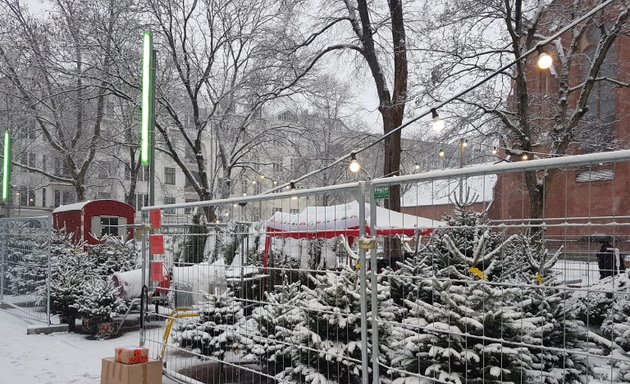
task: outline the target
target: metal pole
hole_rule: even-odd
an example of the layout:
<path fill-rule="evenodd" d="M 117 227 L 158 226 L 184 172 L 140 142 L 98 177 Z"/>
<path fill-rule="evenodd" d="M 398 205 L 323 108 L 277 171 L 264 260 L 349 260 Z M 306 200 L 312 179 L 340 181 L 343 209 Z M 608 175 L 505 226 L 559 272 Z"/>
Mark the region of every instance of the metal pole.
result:
<path fill-rule="evenodd" d="M 459 168 L 463 168 L 464 162 L 464 146 L 465 140 L 464 138 L 460 138 L 459 148 L 460 154 L 460 161 Z M 460 176 L 459 185 L 459 198 L 461 201 L 463 194 L 463 176 Z"/>
<path fill-rule="evenodd" d="M 362 356 L 362 384 L 369 384 L 368 344 L 367 325 L 367 289 L 366 266 L 366 251 L 359 246 L 359 253 L 360 273 L 359 277 L 360 283 L 360 300 L 361 322 L 361 334 Z M 357 200 L 359 205 L 359 228 L 360 238 L 365 237 L 365 226 L 366 222 L 365 217 L 365 182 L 360 182 L 359 184 Z"/>
<path fill-rule="evenodd" d="M 150 91 L 150 95 L 151 101 L 150 106 L 150 153 L 149 176 L 149 206 L 155 206 L 155 167 L 156 163 L 155 156 L 155 78 L 157 54 L 156 50 L 153 50 L 152 55 L 153 55 L 152 62 L 150 69 L 151 84 Z"/>
<path fill-rule="evenodd" d="M 3 232 L 4 234 L 4 239 L 2 247 L 3 247 L 2 253 L 2 257 L 0 265 L 0 303 L 3 302 L 4 291 L 5 283 L 5 264 L 7 259 L 8 259 L 7 255 L 8 249 L 8 237 L 7 228 L 8 220 L 5 219 L 0 222 L 5 227 Z M 7 206 L 8 208 L 8 203 Z"/>
<path fill-rule="evenodd" d="M 378 303 L 377 280 L 377 273 L 378 269 L 377 262 L 377 249 L 375 247 L 370 250 L 371 274 L 371 310 L 372 316 L 371 320 L 372 334 L 372 362 L 373 384 L 380 384 L 379 363 L 379 353 L 380 347 L 379 343 L 378 320 Z M 369 189 L 370 211 L 370 236 L 376 239 L 376 212 L 377 214 L 376 202 L 374 196 L 374 186 L 370 185 Z"/>
<path fill-rule="evenodd" d="M 148 266 L 147 259 L 147 230 L 145 217 L 143 211 L 141 211 L 141 227 L 142 235 L 141 239 L 142 265 L 142 284 L 148 286 L 147 277 L 147 270 Z M 144 327 L 141 327 L 140 332 L 140 336 L 139 345 L 144 347 L 145 341 L 145 331 Z"/>
<path fill-rule="evenodd" d="M 47 277 L 46 282 L 47 297 L 46 301 L 47 309 L 46 307 L 47 315 L 47 323 L 50 328 L 51 322 L 51 286 L 52 270 L 51 263 L 52 241 L 52 216 L 48 221 L 48 235 L 47 258 Z"/>

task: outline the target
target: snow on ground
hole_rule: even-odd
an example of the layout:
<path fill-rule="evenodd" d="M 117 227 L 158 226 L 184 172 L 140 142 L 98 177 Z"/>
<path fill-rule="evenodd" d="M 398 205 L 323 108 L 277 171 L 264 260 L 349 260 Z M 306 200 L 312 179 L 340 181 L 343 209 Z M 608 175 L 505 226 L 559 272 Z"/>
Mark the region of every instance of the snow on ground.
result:
<path fill-rule="evenodd" d="M 85 335 L 70 333 L 56 333 L 49 335 L 26 335 L 26 329 L 30 324 L 6 311 L 0 310 L 0 334 L 2 338 L 0 345 L 0 383 L 23 384 L 100 384 L 101 358 L 113 356 L 115 347 L 122 346 L 137 345 L 139 341 L 139 331 L 129 332 L 120 337 L 108 340 L 88 340 Z M 163 384 L 175 383 L 164 377 Z"/>

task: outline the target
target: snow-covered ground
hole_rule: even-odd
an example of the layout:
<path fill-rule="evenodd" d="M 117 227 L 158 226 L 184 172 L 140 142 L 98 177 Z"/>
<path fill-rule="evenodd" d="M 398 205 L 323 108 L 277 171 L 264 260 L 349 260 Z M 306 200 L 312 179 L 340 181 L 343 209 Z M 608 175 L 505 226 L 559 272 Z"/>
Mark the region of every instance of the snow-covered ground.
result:
<path fill-rule="evenodd" d="M 0 383 L 21 384 L 100 384 L 101 358 L 113 356 L 115 347 L 122 346 L 137 345 L 139 340 L 139 332 L 129 332 L 118 338 L 107 340 L 88 340 L 85 335 L 70 333 L 57 333 L 49 335 L 26 335 L 26 329 L 30 324 L 6 311 L 0 310 L 0 357 Z M 165 377 L 163 383 L 176 383 Z"/>

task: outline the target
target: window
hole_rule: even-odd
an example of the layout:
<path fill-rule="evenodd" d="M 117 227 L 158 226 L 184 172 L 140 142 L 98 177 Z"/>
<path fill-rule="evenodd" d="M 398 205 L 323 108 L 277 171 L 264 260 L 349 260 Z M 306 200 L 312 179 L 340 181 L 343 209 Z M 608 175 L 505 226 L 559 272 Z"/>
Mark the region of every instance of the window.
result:
<path fill-rule="evenodd" d="M 273 207 L 273 212 L 274 214 L 278 212 L 282 212 L 282 208 L 280 207 L 275 207 L 274 209 Z"/>
<path fill-rule="evenodd" d="M 196 199 L 185 199 L 186 204 L 187 203 L 191 202 L 195 202 L 199 200 Z M 185 214 L 190 214 L 191 212 L 191 208 L 185 208 L 184 211 Z"/>
<path fill-rule="evenodd" d="M 61 159 L 57 164 L 56 175 L 59 176 L 69 177 L 71 172 L 70 171 L 70 164 L 68 160 L 66 159 Z"/>
<path fill-rule="evenodd" d="M 144 194 L 138 193 L 135 196 L 135 202 L 134 206 L 138 212 L 142 207 L 150 205 L 148 203 L 148 194 Z"/>
<path fill-rule="evenodd" d="M 175 168 L 167 167 L 164 168 L 165 176 L 165 184 L 170 185 L 175 185 L 176 183 L 176 177 Z"/>
<path fill-rule="evenodd" d="M 36 203 L 35 196 L 35 191 L 31 189 L 29 189 L 28 192 L 28 206 L 35 206 L 35 201 Z"/>
<path fill-rule="evenodd" d="M 191 173 L 194 178 L 197 182 L 198 184 L 200 181 L 200 177 L 199 172 L 193 171 L 191 171 Z M 186 178 L 185 188 L 190 190 L 193 188 L 193 184 L 190 182 L 188 178 Z"/>
<path fill-rule="evenodd" d="M 42 191 L 42 207 L 46 207 L 47 206 L 47 202 L 46 193 L 47 192 L 46 188 L 43 188 Z"/>
<path fill-rule="evenodd" d="M 298 210 L 300 209 L 292 208 L 290 210 L 290 214 L 299 214 L 300 211 Z"/>
<path fill-rule="evenodd" d="M 63 202 L 64 205 L 70 204 L 76 202 L 76 199 L 74 195 L 73 191 L 65 190 L 62 192 Z"/>
<path fill-rule="evenodd" d="M 59 207 L 61 204 L 61 192 L 58 190 L 54 190 L 54 207 Z"/>
<path fill-rule="evenodd" d="M 26 186 L 18 186 L 16 194 L 17 194 L 16 199 L 18 203 L 18 205 L 23 206 L 27 206 L 27 199 L 28 199 Z"/>
<path fill-rule="evenodd" d="M 97 199 L 111 199 L 111 193 L 109 192 L 97 192 Z"/>
<path fill-rule="evenodd" d="M 45 173 L 47 169 L 47 167 L 48 157 L 46 155 L 42 155 L 42 169 Z"/>
<path fill-rule="evenodd" d="M 175 204 L 176 202 L 176 198 L 174 197 L 165 196 L 164 199 L 164 204 L 166 205 Z M 165 209 L 165 213 L 169 213 L 174 214 L 176 210 L 172 209 Z"/>
<path fill-rule="evenodd" d="M 107 234 L 111 235 L 118 236 L 118 227 L 119 223 L 118 221 L 118 217 L 101 217 L 100 219 L 101 223 L 102 235 L 106 235 Z"/>
<path fill-rule="evenodd" d="M 185 149 L 185 159 L 189 161 L 194 161 L 196 160 L 196 156 L 194 151 L 193 150 L 193 149 L 188 146 L 186 146 Z"/>
<path fill-rule="evenodd" d="M 149 167 L 147 167 L 141 166 L 138 172 L 137 179 L 137 181 L 149 181 Z"/>
<path fill-rule="evenodd" d="M 109 177 L 108 163 L 106 162 L 100 162 L 102 163 L 98 164 L 98 171 L 97 175 L 98 179 L 108 179 Z"/>

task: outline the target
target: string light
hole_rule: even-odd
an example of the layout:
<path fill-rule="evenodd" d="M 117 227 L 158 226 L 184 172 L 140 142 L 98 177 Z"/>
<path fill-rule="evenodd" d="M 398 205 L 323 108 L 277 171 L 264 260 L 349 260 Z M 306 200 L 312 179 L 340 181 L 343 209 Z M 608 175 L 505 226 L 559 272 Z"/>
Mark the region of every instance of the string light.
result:
<path fill-rule="evenodd" d="M 443 149 L 440 149 L 439 153 L 438 154 L 440 158 L 444 158 L 445 157 L 445 153 Z"/>
<path fill-rule="evenodd" d="M 443 130 L 445 127 L 445 123 L 440 117 L 436 109 L 434 107 L 432 110 L 431 108 L 432 118 L 432 125 L 434 130 L 438 132 Z"/>
<path fill-rule="evenodd" d="M 357 160 L 356 161 L 356 156 L 354 152 L 351 155 L 351 160 L 349 166 L 349 170 L 353 173 L 357 173 L 360 171 L 361 167 L 361 166 Z"/>
<path fill-rule="evenodd" d="M 528 158 L 529 158 L 527 154 L 526 153 L 522 155 L 522 160 L 528 160 Z"/>
<path fill-rule="evenodd" d="M 468 146 L 468 141 L 469 140 L 465 139 L 462 144 L 462 147 L 465 148 Z"/>
<path fill-rule="evenodd" d="M 420 165 L 416 163 L 415 166 L 415 170 L 420 170 Z"/>
<path fill-rule="evenodd" d="M 503 73 L 515 64 L 523 60 L 536 53 L 538 46 L 523 53 L 514 59 L 504 64 L 504 65 L 467 88 L 450 97 L 446 100 L 439 103 L 440 107 L 456 100 L 485 84 L 490 80 Z M 607 0 L 591 9 L 579 17 L 571 21 L 540 42 L 539 45 L 543 46 L 552 42 L 576 26 L 594 15 L 612 3 L 612 0 Z M 428 114 L 428 112 L 423 112 L 415 118 L 410 119 L 406 122 L 391 130 L 377 139 L 354 151 L 356 154 L 365 151 L 386 140 L 403 129 L 416 122 Z M 347 159 L 347 154 L 332 162 L 315 170 L 302 175 L 296 180 L 300 181 L 331 168 Z M 277 189 L 275 189 L 264 192 L 265 194 L 273 192 Z M 286 184 L 279 187 L 282 188 L 286 186 Z M 559 155 L 550 155 L 554 157 Z"/>
<path fill-rule="evenodd" d="M 253 180 L 252 183 L 254 185 L 257 183 L 256 180 Z"/>
<path fill-rule="evenodd" d="M 247 196 L 247 194 L 248 193 L 244 192 L 243 191 L 242 196 Z"/>
<path fill-rule="evenodd" d="M 538 47 L 539 54 L 537 64 L 539 68 L 544 70 L 548 69 L 552 66 L 553 62 L 553 60 L 551 56 L 545 52 L 544 51 L 543 52 L 541 47 Z"/>

